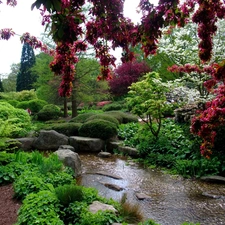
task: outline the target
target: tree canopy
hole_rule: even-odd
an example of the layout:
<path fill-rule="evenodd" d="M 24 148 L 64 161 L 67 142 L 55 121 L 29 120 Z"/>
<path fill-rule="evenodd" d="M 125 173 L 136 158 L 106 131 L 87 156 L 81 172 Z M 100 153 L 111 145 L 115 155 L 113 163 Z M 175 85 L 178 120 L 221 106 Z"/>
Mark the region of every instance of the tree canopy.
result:
<path fill-rule="evenodd" d="M 70 95 L 72 90 L 72 82 L 76 73 L 75 66 L 78 61 L 77 53 L 86 50 L 88 44 L 92 45 L 95 50 L 95 56 L 98 58 L 101 65 L 101 73 L 98 79 L 111 79 L 110 66 L 115 66 L 115 58 L 109 53 L 110 47 L 113 49 L 119 47 L 123 49 L 122 62 L 128 61 L 134 59 L 134 54 L 130 51 L 130 47 L 140 46 L 146 56 L 156 53 L 158 40 L 161 37 L 164 27 L 170 27 L 169 31 L 176 26 L 184 26 L 189 20 L 197 25 L 198 39 L 198 56 L 203 65 L 212 59 L 213 47 L 213 37 L 217 31 L 217 20 L 225 18 L 225 5 L 224 1 L 218 0 L 189 0 L 180 2 L 179 0 L 159 0 L 157 5 L 152 4 L 150 0 L 140 0 L 139 9 L 142 15 L 141 20 L 139 24 L 133 24 L 129 18 L 124 17 L 123 10 L 124 0 L 36 0 L 30 7 L 40 9 L 43 19 L 41 24 L 50 26 L 50 32 L 56 45 L 56 50 L 50 50 L 34 37 L 27 33 L 23 34 L 21 38 L 22 43 L 27 43 L 34 48 L 38 48 L 53 55 L 54 59 L 50 65 L 51 70 L 57 75 L 61 75 L 62 79 L 59 90 L 60 95 L 64 97 Z M 211 78 L 203 83 L 209 91 L 213 92 L 216 96 L 213 102 L 205 105 L 208 112 L 200 112 L 198 119 L 193 122 L 195 126 L 194 132 L 200 136 L 205 136 L 204 142 L 202 146 L 202 154 L 209 156 L 214 143 L 215 131 L 214 120 L 219 121 L 220 125 L 225 123 L 224 117 L 225 113 L 224 104 L 220 105 L 224 100 L 225 60 L 218 62 L 212 62 L 208 65 L 201 68 L 197 66 L 185 67 L 181 69 L 190 72 L 201 70 L 209 74 Z M 13 30 L 9 28 L 0 29 L 0 39 L 7 40 L 15 34 Z M 86 2 L 90 4 L 88 21 L 86 18 L 82 9 Z M 16 0 L 7 0 L 7 4 L 11 6 L 16 6 Z"/>

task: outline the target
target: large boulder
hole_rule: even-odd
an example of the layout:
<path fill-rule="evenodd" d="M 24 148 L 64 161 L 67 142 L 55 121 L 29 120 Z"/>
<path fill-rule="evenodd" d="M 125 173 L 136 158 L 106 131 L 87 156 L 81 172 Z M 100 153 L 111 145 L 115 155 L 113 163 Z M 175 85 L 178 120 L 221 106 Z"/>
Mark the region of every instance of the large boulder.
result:
<path fill-rule="evenodd" d="M 60 149 L 54 152 L 54 153 L 58 155 L 59 159 L 63 162 L 64 165 L 72 168 L 74 172 L 74 176 L 77 177 L 81 175 L 82 171 L 81 165 L 81 161 L 79 156 L 78 154 L 74 152 L 69 149 Z"/>
<path fill-rule="evenodd" d="M 104 149 L 105 145 L 105 142 L 102 140 L 98 138 L 81 137 L 79 136 L 72 136 L 70 137 L 69 138 L 69 144 L 74 147 L 76 152 L 99 152 Z"/>
<path fill-rule="evenodd" d="M 189 123 L 192 118 L 196 113 L 196 112 L 199 108 L 198 105 L 194 104 L 188 104 L 190 105 L 186 105 L 180 108 L 174 110 L 175 117 L 175 121 L 179 123 Z"/>
<path fill-rule="evenodd" d="M 19 148 L 23 150 L 23 151 L 27 151 L 32 150 L 34 142 L 35 142 L 37 138 L 35 137 L 25 137 L 23 138 L 17 138 L 16 140 L 20 143 Z"/>
<path fill-rule="evenodd" d="M 33 144 L 33 148 L 39 150 L 56 150 L 58 149 L 60 145 L 67 145 L 68 143 L 68 137 L 65 135 L 59 133 L 53 130 L 41 130 L 38 137 L 34 142 Z"/>

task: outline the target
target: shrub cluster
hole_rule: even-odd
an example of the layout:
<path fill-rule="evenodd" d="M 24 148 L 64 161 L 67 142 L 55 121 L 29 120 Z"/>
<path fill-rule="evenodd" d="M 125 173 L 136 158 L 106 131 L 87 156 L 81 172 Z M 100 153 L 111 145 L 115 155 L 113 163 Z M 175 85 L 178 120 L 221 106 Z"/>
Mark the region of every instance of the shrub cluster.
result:
<path fill-rule="evenodd" d="M 60 109 L 61 108 L 53 104 L 49 104 L 44 106 L 43 107 L 37 114 L 37 120 L 44 121 L 55 119 L 58 119 L 62 114 Z"/>

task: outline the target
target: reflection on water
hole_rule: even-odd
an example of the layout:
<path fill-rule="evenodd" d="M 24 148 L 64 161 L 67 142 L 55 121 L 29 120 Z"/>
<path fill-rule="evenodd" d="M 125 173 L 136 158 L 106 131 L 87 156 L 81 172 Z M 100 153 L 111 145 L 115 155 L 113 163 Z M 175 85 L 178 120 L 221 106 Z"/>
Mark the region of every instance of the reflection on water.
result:
<path fill-rule="evenodd" d="M 81 179 L 81 184 L 85 186 L 95 187 L 99 190 L 99 194 L 107 198 L 112 198 L 119 201 L 124 193 L 126 193 L 129 202 L 139 205 L 146 219 L 149 218 L 153 219 L 158 223 L 162 225 L 179 225 L 185 221 L 195 223 L 200 222 L 201 225 L 225 225 L 225 185 L 217 184 L 212 184 L 204 182 L 188 180 L 177 176 L 168 175 L 156 170 L 143 168 L 138 164 L 133 162 L 129 163 L 127 159 L 123 157 L 115 156 L 106 159 L 97 157 L 96 155 L 88 154 L 80 154 L 83 167 L 83 173 Z M 93 174 L 100 171 L 108 172 L 124 178 L 120 180 L 104 176 Z M 106 183 L 115 184 L 125 189 L 119 192 L 110 189 L 104 186 L 102 183 Z M 141 201 L 137 199 L 135 193 L 140 192 L 150 195 L 150 199 Z M 221 198 L 215 199 L 203 196 L 202 192 L 205 192 L 219 196 L 224 196 Z"/>

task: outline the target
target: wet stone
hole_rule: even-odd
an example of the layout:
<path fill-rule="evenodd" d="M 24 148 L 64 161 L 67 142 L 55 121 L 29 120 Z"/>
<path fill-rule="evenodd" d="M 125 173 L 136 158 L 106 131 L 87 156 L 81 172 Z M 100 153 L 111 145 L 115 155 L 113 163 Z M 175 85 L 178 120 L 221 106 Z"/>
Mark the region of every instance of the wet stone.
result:
<path fill-rule="evenodd" d="M 151 197 L 143 193 L 136 193 L 136 197 L 140 200 L 151 199 Z"/>
<path fill-rule="evenodd" d="M 107 183 L 99 182 L 102 184 L 106 187 L 113 190 L 117 191 L 121 191 L 125 188 L 123 188 L 117 185 L 109 183 Z"/>
<path fill-rule="evenodd" d="M 107 152 L 99 152 L 98 155 L 99 157 L 104 158 L 109 158 L 111 155 L 111 153 Z"/>

